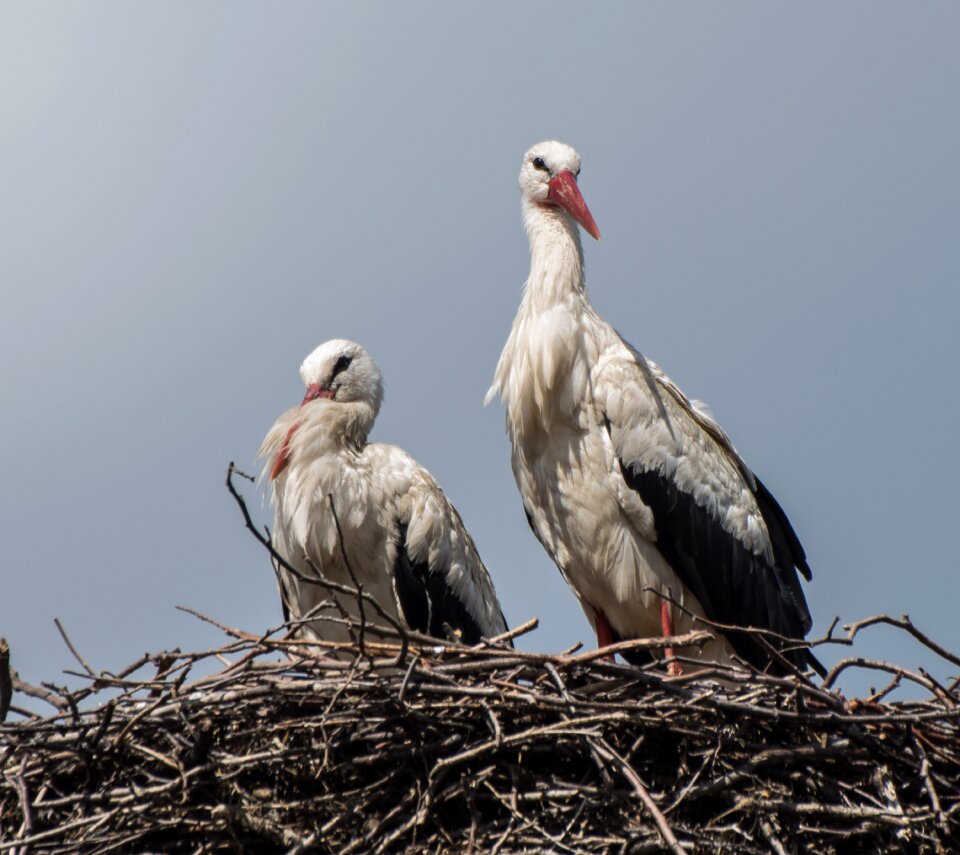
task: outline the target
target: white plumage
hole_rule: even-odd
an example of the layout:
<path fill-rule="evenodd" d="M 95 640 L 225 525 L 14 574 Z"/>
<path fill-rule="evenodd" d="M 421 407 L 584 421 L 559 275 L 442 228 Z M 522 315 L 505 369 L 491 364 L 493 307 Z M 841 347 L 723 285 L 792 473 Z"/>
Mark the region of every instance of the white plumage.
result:
<path fill-rule="evenodd" d="M 444 640 L 451 633 L 469 643 L 506 632 L 506 625 L 490 578 L 458 514 L 429 473 L 399 447 L 366 441 L 383 399 L 382 375 L 370 355 L 359 344 L 340 339 L 326 342 L 308 356 L 299 372 L 308 391 L 302 404 L 282 414 L 265 437 L 259 455 L 265 458 L 275 510 L 274 544 L 278 552 L 302 575 L 315 578 L 318 571 L 329 581 L 352 586 L 350 567 L 365 591 L 402 624 Z M 278 567 L 282 600 L 291 620 L 320 617 L 306 625 L 304 635 L 331 641 L 349 641 L 351 633 L 341 620 L 340 608 L 355 618 L 359 613 L 357 600 L 297 579 L 294 575 Z M 367 603 L 363 615 L 368 622 L 385 623 Z M 331 499 L 342 531 L 342 548 L 331 506 Z"/>
<path fill-rule="evenodd" d="M 578 223 L 598 240 L 599 232 L 576 184 L 581 159 L 574 149 L 557 141 L 536 144 L 525 156 L 519 179 L 524 223 L 530 241 L 531 269 L 515 321 L 499 361 L 487 401 L 499 393 L 505 405 L 507 431 L 512 444 L 512 465 L 530 525 L 576 594 L 601 643 L 693 628 L 689 611 L 723 623 L 765 628 L 794 638 L 806 634 L 811 622 L 796 571 L 810 577 L 803 551 L 781 508 L 746 466 L 721 428 L 702 405 L 690 401 L 654 363 L 647 360 L 595 313 L 585 289 Z M 735 652 L 758 666 L 768 664 L 768 652 L 753 637 L 732 633 L 705 647 L 703 658 L 728 662 Z M 685 607 L 662 609 L 664 593 Z M 807 664 L 807 652 L 787 654 L 798 664 Z"/>

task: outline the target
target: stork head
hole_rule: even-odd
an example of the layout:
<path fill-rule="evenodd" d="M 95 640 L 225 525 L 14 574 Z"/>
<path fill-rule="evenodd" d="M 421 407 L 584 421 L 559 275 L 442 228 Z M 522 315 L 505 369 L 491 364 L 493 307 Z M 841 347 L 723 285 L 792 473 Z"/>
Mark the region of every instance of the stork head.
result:
<path fill-rule="evenodd" d="M 327 399 L 342 403 L 363 403 L 370 406 L 374 419 L 379 411 L 383 396 L 383 381 L 381 372 L 372 358 L 360 344 L 342 339 L 333 339 L 322 344 L 307 356 L 300 368 L 300 376 L 307 389 L 302 406 L 318 399 Z"/>
<path fill-rule="evenodd" d="M 563 209 L 591 236 L 599 240 L 600 234 L 596 224 L 578 188 L 577 177 L 580 171 L 580 155 L 571 147 L 558 141 L 547 141 L 536 144 L 526 152 L 519 178 L 519 184 L 522 196 L 526 203 L 542 206 L 555 206 Z"/>
<path fill-rule="evenodd" d="M 276 454 L 269 478 L 274 479 L 289 465 L 291 453 L 291 440 L 303 424 L 314 424 L 323 427 L 325 433 L 341 435 L 358 444 L 363 444 L 379 411 L 383 397 L 383 382 L 380 370 L 370 355 L 357 343 L 342 339 L 333 339 L 317 347 L 301 364 L 300 375 L 306 389 L 296 420 L 286 428 Z M 345 405 L 337 410 L 314 410 L 328 402 Z M 310 417 L 315 414 L 329 417 L 316 424 Z M 269 434 L 261 453 L 271 445 Z"/>

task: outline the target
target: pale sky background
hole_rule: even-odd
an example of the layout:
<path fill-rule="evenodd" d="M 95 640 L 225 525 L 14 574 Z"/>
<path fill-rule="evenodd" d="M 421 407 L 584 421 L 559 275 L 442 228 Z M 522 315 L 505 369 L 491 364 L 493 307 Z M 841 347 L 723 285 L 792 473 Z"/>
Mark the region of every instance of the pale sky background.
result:
<path fill-rule="evenodd" d="M 605 239 L 586 243 L 588 288 L 598 311 L 692 395 L 707 401 L 746 459 L 781 501 L 806 547 L 815 576 L 807 590 L 818 633 L 833 619 L 905 613 L 948 648 L 960 650 L 957 532 L 960 221 L 960 7 L 952 3 L 496 3 L 3 3 L 0 7 L 0 433 L 2 446 L 0 625 L 22 677 L 36 683 L 75 666 L 52 622 L 58 616 L 94 667 L 117 669 L 146 651 L 215 645 L 220 634 L 173 608 L 182 603 L 257 633 L 281 620 L 273 573 L 222 485 L 229 460 L 250 470 L 261 438 L 279 413 L 302 398 L 298 363 L 321 340 L 347 336 L 367 346 L 384 371 L 388 396 L 372 438 L 401 445 L 431 470 L 463 515 L 495 580 L 509 622 L 542 618 L 523 646 L 553 651 L 592 637 L 578 606 L 527 527 L 511 473 L 501 407 L 480 405 L 517 307 L 529 263 L 515 180 L 525 148 L 546 137 L 570 142 L 584 158 L 580 186 Z M 943 680 L 955 671 L 898 634 L 873 630 L 855 648 L 861 654 L 929 668 Z M 887 680 L 868 676 L 847 683 L 854 692 Z M 823 650 L 829 664 L 845 651 Z"/>

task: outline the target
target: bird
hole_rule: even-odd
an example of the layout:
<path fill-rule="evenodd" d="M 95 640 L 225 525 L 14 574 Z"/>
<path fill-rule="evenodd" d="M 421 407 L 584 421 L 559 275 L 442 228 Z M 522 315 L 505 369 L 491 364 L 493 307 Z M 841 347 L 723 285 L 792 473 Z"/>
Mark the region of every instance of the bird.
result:
<path fill-rule="evenodd" d="M 267 433 L 259 452 L 275 509 L 273 549 L 296 573 L 275 561 L 285 619 L 300 623 L 301 637 L 330 642 L 356 641 L 361 610 L 356 596 L 334 592 L 310 581 L 319 577 L 342 586 L 360 586 L 399 626 L 443 640 L 473 644 L 508 632 L 493 583 L 460 516 L 428 471 L 403 450 L 393 445 L 367 442 L 383 399 L 383 378 L 376 362 L 359 343 L 335 338 L 320 345 L 305 358 L 299 372 L 307 391 L 300 405 L 284 412 Z M 364 601 L 362 618 L 365 626 L 388 623 L 375 607 Z"/>
<path fill-rule="evenodd" d="M 512 467 L 530 527 L 577 597 L 603 648 L 617 641 L 690 631 L 701 617 L 726 628 L 693 656 L 722 664 L 742 663 L 780 673 L 788 666 L 822 668 L 807 649 L 778 642 L 776 636 L 799 640 L 811 630 L 811 618 L 798 575 L 812 579 L 803 547 L 781 506 L 748 466 L 706 406 L 688 398 L 657 364 L 646 358 L 595 312 L 586 291 L 580 229 L 599 241 L 600 231 L 579 189 L 580 155 L 564 142 L 548 141 L 532 146 L 524 156 L 519 178 L 524 226 L 529 240 L 531 263 L 520 304 L 484 403 L 499 395 L 504 405 Z M 669 647 L 664 653 L 673 674 L 683 672 Z M 729 627 L 770 630 L 767 640 Z M 649 662 L 649 653 L 625 658 Z"/>

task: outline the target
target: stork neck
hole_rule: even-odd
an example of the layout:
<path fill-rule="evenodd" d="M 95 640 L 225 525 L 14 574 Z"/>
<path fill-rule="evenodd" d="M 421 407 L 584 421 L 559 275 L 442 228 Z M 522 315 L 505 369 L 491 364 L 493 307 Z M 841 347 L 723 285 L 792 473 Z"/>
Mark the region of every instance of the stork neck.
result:
<path fill-rule="evenodd" d="M 578 226 L 568 214 L 559 207 L 534 203 L 524 201 L 524 222 L 529 240 L 531 256 L 531 268 L 527 286 L 527 298 L 542 306 L 555 304 L 571 297 L 585 295 L 583 255 Z"/>
<path fill-rule="evenodd" d="M 320 449 L 353 447 L 358 449 L 367 444 L 367 437 L 376 417 L 376 411 L 366 402 L 324 402 L 313 408 L 307 407 L 308 415 L 303 421 L 299 431 Z"/>

